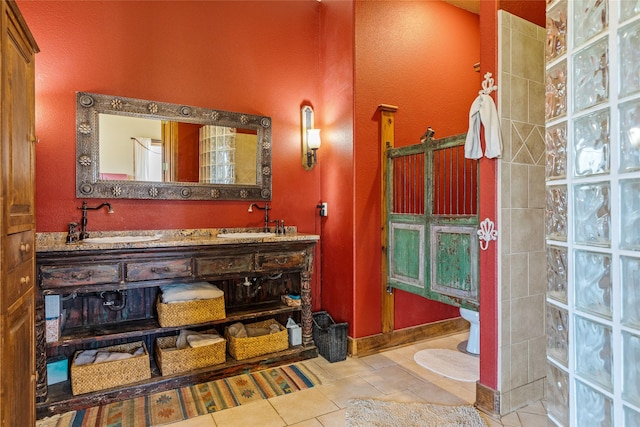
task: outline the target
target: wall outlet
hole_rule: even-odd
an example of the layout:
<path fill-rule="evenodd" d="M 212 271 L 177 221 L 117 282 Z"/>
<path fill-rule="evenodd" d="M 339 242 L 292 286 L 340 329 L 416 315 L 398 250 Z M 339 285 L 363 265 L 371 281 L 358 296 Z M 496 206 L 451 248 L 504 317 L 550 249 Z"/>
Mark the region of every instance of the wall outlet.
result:
<path fill-rule="evenodd" d="M 322 202 L 320 206 L 320 216 L 323 217 L 327 217 L 328 215 L 328 203 L 326 202 Z"/>

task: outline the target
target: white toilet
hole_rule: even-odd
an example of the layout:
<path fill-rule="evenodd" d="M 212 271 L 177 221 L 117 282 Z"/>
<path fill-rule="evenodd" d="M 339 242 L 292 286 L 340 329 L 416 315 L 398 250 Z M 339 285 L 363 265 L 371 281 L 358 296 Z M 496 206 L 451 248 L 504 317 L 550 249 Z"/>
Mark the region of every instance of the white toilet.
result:
<path fill-rule="evenodd" d="M 479 311 L 475 311 L 460 307 L 460 313 L 461 317 L 469 322 L 470 322 L 470 329 L 468 341 L 466 351 L 473 354 L 480 354 L 480 344 Z"/>

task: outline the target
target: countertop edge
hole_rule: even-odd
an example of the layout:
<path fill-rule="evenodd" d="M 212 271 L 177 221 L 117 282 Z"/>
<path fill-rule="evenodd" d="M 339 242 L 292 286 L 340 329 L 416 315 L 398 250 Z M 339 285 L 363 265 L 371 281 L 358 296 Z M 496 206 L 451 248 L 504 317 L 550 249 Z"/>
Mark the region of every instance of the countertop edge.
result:
<path fill-rule="evenodd" d="M 157 240 L 138 242 L 101 243 L 89 243 L 79 242 L 66 244 L 67 232 L 44 232 L 36 233 L 36 253 L 88 251 L 92 250 L 121 249 L 135 249 L 197 246 L 207 246 L 264 243 L 291 242 L 317 242 L 321 236 L 312 234 L 297 233 L 297 228 L 288 226 L 285 234 L 267 237 L 217 238 L 218 234 L 227 233 L 259 232 L 263 230 L 252 228 L 223 228 L 201 229 L 157 230 L 98 231 L 91 232 L 91 237 L 149 236 L 156 236 Z"/>

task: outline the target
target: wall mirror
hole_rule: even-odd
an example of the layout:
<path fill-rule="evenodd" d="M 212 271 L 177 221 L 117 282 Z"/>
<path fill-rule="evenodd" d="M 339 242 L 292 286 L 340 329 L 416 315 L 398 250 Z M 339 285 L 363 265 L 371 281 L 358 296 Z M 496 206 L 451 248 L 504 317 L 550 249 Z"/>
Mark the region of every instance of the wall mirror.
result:
<path fill-rule="evenodd" d="M 112 198 L 186 200 L 271 200 L 271 117 L 209 109 L 191 106 L 83 92 L 78 92 L 76 102 L 76 197 L 81 198 Z"/>

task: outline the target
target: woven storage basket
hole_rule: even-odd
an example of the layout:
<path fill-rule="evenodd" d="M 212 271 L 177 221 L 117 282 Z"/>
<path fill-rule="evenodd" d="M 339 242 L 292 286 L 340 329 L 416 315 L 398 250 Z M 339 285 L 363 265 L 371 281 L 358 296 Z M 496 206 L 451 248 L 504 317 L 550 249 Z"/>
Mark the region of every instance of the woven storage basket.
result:
<path fill-rule="evenodd" d="M 284 326 L 279 323 L 273 318 L 268 320 L 245 325 L 246 327 L 263 328 L 269 328 L 271 324 L 276 324 L 280 327 L 280 332 L 254 337 L 238 338 L 231 336 L 228 332 L 228 328 L 225 328 L 225 335 L 228 341 L 228 350 L 232 357 L 237 360 L 241 360 L 288 349 L 288 332 Z"/>
<path fill-rule="evenodd" d="M 127 352 L 132 353 L 141 346 L 144 350 L 144 354 L 125 359 L 93 364 L 88 364 L 77 366 L 75 363 L 77 356 L 80 352 L 76 352 L 71 367 L 71 383 L 73 395 L 77 395 L 115 387 L 140 381 L 151 378 L 149 354 L 143 341 L 106 347 L 99 350 L 115 352 Z"/>
<path fill-rule="evenodd" d="M 225 340 L 209 345 L 199 347 L 180 349 L 175 349 L 178 336 L 171 336 L 167 337 L 160 337 L 155 340 L 155 355 L 156 361 L 163 376 L 202 368 L 223 363 L 226 361 L 226 342 Z"/>
<path fill-rule="evenodd" d="M 191 325 L 209 322 L 215 320 L 226 318 L 224 296 L 218 298 L 169 303 L 162 303 L 159 296 L 157 303 L 158 320 L 161 327 L 169 327 Z"/>
<path fill-rule="evenodd" d="M 327 311 L 320 311 L 312 314 L 313 324 L 312 332 L 314 341 L 320 354 L 331 363 L 345 360 L 347 356 L 347 343 L 348 323 L 336 323 Z"/>

